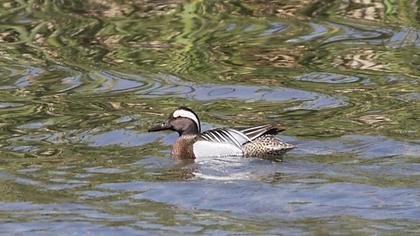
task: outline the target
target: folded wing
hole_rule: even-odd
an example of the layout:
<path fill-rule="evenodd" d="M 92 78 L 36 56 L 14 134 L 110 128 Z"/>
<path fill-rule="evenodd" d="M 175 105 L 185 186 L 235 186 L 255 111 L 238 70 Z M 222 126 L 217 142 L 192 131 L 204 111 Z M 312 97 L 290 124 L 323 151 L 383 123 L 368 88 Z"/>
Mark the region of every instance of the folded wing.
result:
<path fill-rule="evenodd" d="M 237 130 L 232 129 L 228 128 L 219 128 L 217 129 L 209 130 L 204 132 L 200 135 L 202 139 L 211 142 L 213 142 L 231 144 L 239 148 L 240 148 L 246 143 L 250 141 L 252 141 L 248 136 Z"/>
<path fill-rule="evenodd" d="M 273 126 L 274 125 L 269 124 L 268 125 L 264 125 L 248 128 L 242 129 L 238 129 L 238 131 L 242 133 L 250 139 L 251 141 L 265 134 L 272 134 L 274 135 L 284 130 Z"/>

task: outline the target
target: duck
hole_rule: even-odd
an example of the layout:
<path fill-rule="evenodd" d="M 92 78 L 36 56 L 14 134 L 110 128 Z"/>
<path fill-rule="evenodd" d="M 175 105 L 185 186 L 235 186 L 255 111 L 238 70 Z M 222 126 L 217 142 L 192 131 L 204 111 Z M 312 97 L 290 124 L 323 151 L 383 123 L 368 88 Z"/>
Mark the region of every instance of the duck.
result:
<path fill-rule="evenodd" d="M 285 142 L 274 136 L 285 129 L 276 128 L 273 124 L 260 125 L 248 128 L 217 128 L 201 132 L 201 124 L 198 116 L 192 109 L 185 107 L 179 107 L 172 112 L 166 121 L 149 129 L 148 132 L 153 132 L 167 130 L 175 131 L 180 135 L 172 146 L 171 155 L 174 159 L 189 160 L 193 160 L 198 158 L 211 157 L 218 157 L 233 156 L 262 158 L 264 159 L 281 157 L 285 153 L 294 148 L 294 145 Z"/>

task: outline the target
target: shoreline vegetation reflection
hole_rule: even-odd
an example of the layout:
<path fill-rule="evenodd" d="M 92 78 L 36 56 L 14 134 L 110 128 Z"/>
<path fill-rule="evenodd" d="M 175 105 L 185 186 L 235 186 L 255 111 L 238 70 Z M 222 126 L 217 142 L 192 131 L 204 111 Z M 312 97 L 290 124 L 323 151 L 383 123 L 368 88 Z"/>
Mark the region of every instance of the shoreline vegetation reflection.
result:
<path fill-rule="evenodd" d="M 0 3 L 0 186 L 0 234 L 84 234 L 88 232 L 100 235 L 222 235 L 243 234 L 247 235 L 378 234 L 420 234 L 419 143 L 420 89 L 420 1 L 384 0 L 291 0 L 287 1 L 147 0 L 5 0 Z M 297 146 L 285 156 L 282 163 L 256 159 L 217 159 L 191 163 L 179 163 L 169 158 L 171 145 L 177 137 L 170 133 L 147 133 L 147 129 L 180 105 L 187 106 L 200 113 L 204 130 L 219 127 L 235 127 L 278 122 L 288 128 L 278 137 Z"/>

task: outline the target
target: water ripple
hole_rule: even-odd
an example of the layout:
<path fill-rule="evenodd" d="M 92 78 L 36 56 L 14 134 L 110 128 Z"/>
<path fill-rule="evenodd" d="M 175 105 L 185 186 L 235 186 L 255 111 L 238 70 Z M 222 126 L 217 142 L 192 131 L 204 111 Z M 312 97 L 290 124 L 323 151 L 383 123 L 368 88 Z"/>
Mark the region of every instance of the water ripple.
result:
<path fill-rule="evenodd" d="M 294 140 L 293 142 L 298 142 L 299 149 L 295 150 L 298 153 L 306 155 L 329 155 L 341 153 L 346 153 L 369 159 L 389 157 L 420 157 L 420 145 L 415 143 L 403 142 L 380 136 L 350 135 L 345 135 L 338 139 L 326 141 L 314 140 L 308 140 L 304 142 Z"/>
<path fill-rule="evenodd" d="M 359 43 L 361 39 L 362 40 L 371 40 L 383 37 L 385 37 L 389 34 L 386 32 L 382 32 L 377 29 L 375 30 L 377 31 L 371 30 L 365 30 L 359 29 L 353 26 L 338 24 L 331 24 L 332 27 L 336 30 L 340 32 L 338 35 L 335 35 L 324 40 L 324 44 L 331 43 L 339 42 L 342 41 Z"/>
<path fill-rule="evenodd" d="M 346 215 L 362 217 L 366 219 L 405 219 L 418 220 L 419 211 L 415 207 L 419 201 L 419 191 L 414 189 L 398 188 L 384 188 L 360 184 L 340 183 L 306 185 L 296 184 L 287 184 L 276 186 L 258 183 L 245 186 L 238 182 L 226 183 L 174 182 L 158 183 L 137 181 L 139 182 L 101 184 L 97 188 L 110 190 L 127 189 L 135 190 L 142 193 L 132 195 L 132 199 L 143 199 L 175 205 L 187 209 L 196 209 L 226 211 L 243 216 L 247 215 L 270 218 L 281 218 L 296 219 L 310 217 L 329 217 Z M 282 199 L 282 201 L 273 201 L 269 199 Z"/>
<path fill-rule="evenodd" d="M 312 73 L 305 74 L 301 76 L 297 77 L 297 80 L 321 83 L 329 83 L 333 84 L 346 83 L 353 83 L 358 82 L 363 79 L 355 76 L 346 75 L 342 75 L 334 73 L 316 72 L 310 72 Z"/>
<path fill-rule="evenodd" d="M 144 83 L 140 83 L 139 81 L 135 81 L 115 76 L 113 74 L 105 72 L 106 71 L 101 71 L 99 72 L 93 72 L 89 74 L 89 78 L 94 81 L 94 84 L 97 84 L 97 88 L 92 89 L 95 92 L 125 91 L 129 91 L 138 87 L 142 87 L 146 84 Z"/>
<path fill-rule="evenodd" d="M 0 43 L 0 191 L 0 234 L 59 235 L 75 234 L 122 235 L 285 235 L 341 234 L 394 235 L 419 234 L 420 185 L 419 162 L 420 153 L 418 111 L 419 93 L 420 43 L 418 1 L 347 0 L 343 1 L 177 1 L 9 1 L 1 2 Z M 146 133 L 146 126 L 159 120 L 175 107 L 182 104 L 201 112 L 206 130 L 219 122 L 230 126 L 278 122 L 285 123 L 289 129 L 280 138 L 298 146 L 284 156 L 283 162 L 241 158 L 218 158 L 197 160 L 193 163 L 178 162 L 170 158 L 170 147 L 177 137 L 176 132 Z"/>
<path fill-rule="evenodd" d="M 134 87 L 126 87 L 127 90 L 136 89 L 136 94 L 146 97 L 151 97 L 174 96 L 201 101 L 207 101 L 225 99 L 251 101 L 300 101 L 304 102 L 298 107 L 297 106 L 289 109 L 303 109 L 316 110 L 344 106 L 348 103 L 343 99 L 315 92 L 310 92 L 297 89 L 277 87 L 272 88 L 263 86 L 229 85 L 205 84 L 198 84 L 185 81 L 173 76 L 165 76 L 161 77 L 149 78 L 147 80 L 142 77 L 137 77 L 136 81 L 145 85 L 139 88 L 136 83 Z M 118 76 L 123 78 L 127 76 L 118 72 Z M 129 78 L 134 78 L 132 74 Z"/>
<path fill-rule="evenodd" d="M 328 27 L 324 25 L 312 22 L 309 22 L 309 26 L 312 28 L 312 31 L 308 34 L 298 37 L 292 38 L 294 39 L 289 39 L 288 42 L 290 42 L 297 43 L 310 41 L 317 38 L 322 36 L 330 31 Z"/>
<path fill-rule="evenodd" d="M 84 143 L 88 143 L 90 146 L 97 147 L 99 146 L 118 145 L 126 147 L 140 146 L 157 140 L 157 134 L 151 133 L 138 133 L 134 131 L 130 130 L 122 129 L 114 130 L 101 133 L 97 134 L 93 134 L 90 132 L 86 132 L 72 138 L 73 141 L 79 141 Z"/>

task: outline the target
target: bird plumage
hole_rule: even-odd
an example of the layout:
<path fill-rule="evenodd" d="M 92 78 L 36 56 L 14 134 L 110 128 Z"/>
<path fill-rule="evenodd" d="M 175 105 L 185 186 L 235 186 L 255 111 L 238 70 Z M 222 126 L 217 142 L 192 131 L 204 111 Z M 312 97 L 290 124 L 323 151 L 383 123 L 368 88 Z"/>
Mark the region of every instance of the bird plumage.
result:
<path fill-rule="evenodd" d="M 284 142 L 275 137 L 275 134 L 284 130 L 275 127 L 270 124 L 238 129 L 228 128 L 218 128 L 201 132 L 201 125 L 198 116 L 190 108 L 180 107 L 171 114 L 168 120 L 159 125 L 152 128 L 148 131 L 173 130 L 178 132 L 180 136 L 174 145 L 172 151 L 173 156 L 182 159 L 193 159 L 206 156 L 237 156 L 252 157 L 252 156 L 264 158 L 271 156 L 280 156 L 294 147 L 293 145 Z"/>

